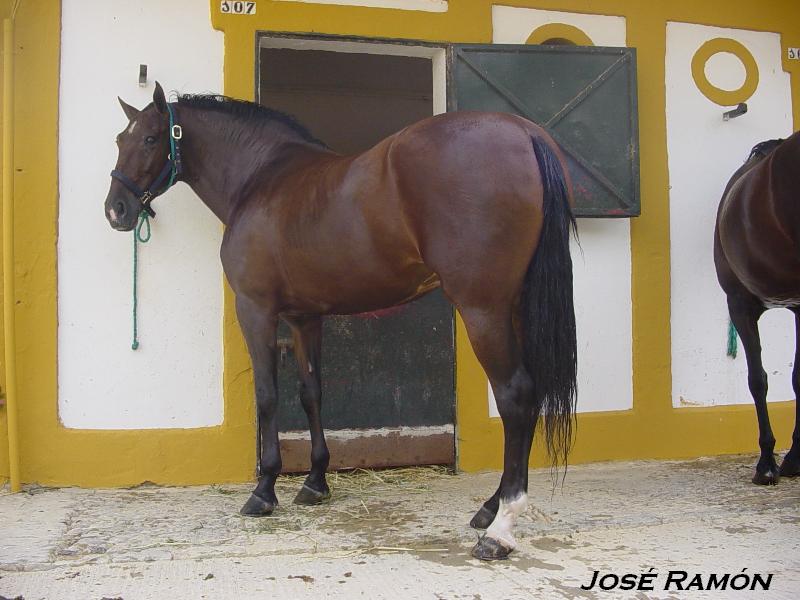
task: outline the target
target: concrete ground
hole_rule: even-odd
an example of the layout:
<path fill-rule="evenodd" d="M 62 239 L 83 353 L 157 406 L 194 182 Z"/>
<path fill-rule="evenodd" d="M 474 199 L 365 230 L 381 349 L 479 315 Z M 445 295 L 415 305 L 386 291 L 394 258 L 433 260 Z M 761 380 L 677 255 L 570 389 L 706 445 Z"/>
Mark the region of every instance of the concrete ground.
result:
<path fill-rule="evenodd" d="M 784 480 L 775 488 L 754 487 L 749 481 L 755 456 L 675 462 L 612 463 L 571 467 L 564 486 L 553 491 L 548 470 L 530 472 L 531 507 L 517 525 L 518 548 L 507 562 L 481 563 L 468 555 L 477 534 L 467 526 L 470 516 L 498 484 L 499 474 L 451 475 L 441 469 L 418 469 L 332 476 L 333 499 L 323 506 L 301 507 L 290 504 L 301 480 L 286 477 L 278 487 L 282 505 L 271 518 L 247 519 L 237 514 L 251 486 L 233 485 L 175 488 L 141 486 L 133 489 L 99 490 L 33 488 L 21 494 L 0 493 L 0 597 L 55 600 L 148 599 L 362 598 L 499 599 L 526 598 L 800 598 L 800 480 Z M 689 578 L 742 574 L 773 575 L 769 591 L 697 590 L 664 589 L 670 571 L 686 571 Z M 656 573 L 654 591 L 585 591 L 580 586 L 589 584 L 596 569 L 603 574 Z"/>

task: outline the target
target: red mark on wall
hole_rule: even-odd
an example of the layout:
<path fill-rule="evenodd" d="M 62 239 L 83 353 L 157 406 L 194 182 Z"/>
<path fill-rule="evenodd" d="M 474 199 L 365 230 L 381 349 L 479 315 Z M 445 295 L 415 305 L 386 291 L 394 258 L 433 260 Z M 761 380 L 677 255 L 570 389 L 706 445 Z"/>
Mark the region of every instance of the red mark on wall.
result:
<path fill-rule="evenodd" d="M 356 314 L 352 316 L 359 318 L 377 318 L 394 315 L 398 314 L 402 312 L 406 309 L 406 305 L 401 305 L 379 310 Z"/>

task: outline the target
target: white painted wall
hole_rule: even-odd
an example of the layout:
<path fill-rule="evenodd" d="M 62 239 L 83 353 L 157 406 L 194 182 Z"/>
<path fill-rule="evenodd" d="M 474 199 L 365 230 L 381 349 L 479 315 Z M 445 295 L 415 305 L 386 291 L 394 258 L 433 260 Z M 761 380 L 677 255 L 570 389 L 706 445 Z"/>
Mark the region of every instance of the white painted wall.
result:
<path fill-rule="evenodd" d="M 596 46 L 626 47 L 626 21 L 624 17 L 600 15 L 593 15 L 567 12 L 500 6 L 492 6 L 493 34 L 493 43 L 524 44 L 533 31 L 546 24 L 561 23 L 573 26 L 583 31 Z"/>
<path fill-rule="evenodd" d="M 590 412 L 631 409 L 633 404 L 632 377 L 632 332 L 630 223 L 628 219 L 579 219 L 580 249 L 573 242 L 574 288 L 578 337 L 578 412 Z M 557 22 L 572 25 L 584 31 L 596 45 L 624 47 L 626 40 L 625 18 L 506 7 L 493 6 L 493 42 L 523 44 L 534 29 L 548 23 Z M 489 415 L 498 416 L 493 395 L 490 388 L 488 394 Z"/>
<path fill-rule="evenodd" d="M 713 233 L 716 210 L 727 180 L 746 159 L 752 146 L 762 140 L 787 136 L 792 132 L 790 77 L 782 71 L 780 35 L 772 33 L 727 29 L 683 23 L 668 23 L 666 65 L 667 109 L 670 197 L 672 387 L 673 406 L 684 406 L 752 403 L 746 380 L 746 367 L 743 349 L 735 360 L 726 357 L 728 317 L 725 297 L 717 282 L 713 262 Z M 691 60 L 697 49 L 706 41 L 717 37 L 732 38 L 743 44 L 753 55 L 759 67 L 760 79 L 758 90 L 748 101 L 748 114 L 724 123 L 721 114 L 728 109 L 711 102 L 697 88 L 691 75 Z M 790 379 L 794 351 L 793 316 L 786 310 L 770 310 L 760 320 L 764 364 L 769 377 L 769 400 L 789 400 L 793 398 Z M 744 70 L 738 58 L 726 53 L 712 58 L 706 65 L 706 74 L 710 82 L 724 89 L 737 89 L 744 80 Z"/>
<path fill-rule="evenodd" d="M 105 220 L 103 204 L 117 156 L 114 136 L 128 124 L 116 100 L 117 94 L 140 109 L 150 102 L 155 78 L 170 92 L 222 91 L 223 34 L 211 29 L 208 1 L 191 0 L 139 0 L 62 0 L 62 19 L 59 144 L 58 336 L 59 416 L 65 427 L 90 429 L 183 428 L 217 425 L 222 422 L 222 275 L 218 252 L 222 231 L 220 223 L 183 182 L 155 201 L 157 213 L 151 242 L 140 249 L 140 350 L 131 352 L 132 235 L 113 231 Z M 136 85 L 140 62 L 149 65 L 149 85 L 144 89 Z"/>

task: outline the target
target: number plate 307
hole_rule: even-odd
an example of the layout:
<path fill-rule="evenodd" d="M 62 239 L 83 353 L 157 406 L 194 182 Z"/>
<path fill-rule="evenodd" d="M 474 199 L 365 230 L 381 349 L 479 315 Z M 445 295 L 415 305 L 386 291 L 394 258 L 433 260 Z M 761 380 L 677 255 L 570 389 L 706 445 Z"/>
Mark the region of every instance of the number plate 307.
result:
<path fill-rule="evenodd" d="M 256 14 L 256 1 L 222 0 L 220 4 L 220 9 L 223 14 L 252 15 Z"/>

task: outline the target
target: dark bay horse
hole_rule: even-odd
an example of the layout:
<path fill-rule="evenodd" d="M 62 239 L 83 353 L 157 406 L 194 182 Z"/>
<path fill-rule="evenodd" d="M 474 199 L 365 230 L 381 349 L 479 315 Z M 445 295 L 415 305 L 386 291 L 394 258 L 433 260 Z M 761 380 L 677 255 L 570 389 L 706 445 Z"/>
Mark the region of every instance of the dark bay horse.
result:
<path fill-rule="evenodd" d="M 760 456 L 752 482 L 763 485 L 776 484 L 780 476 L 793 477 L 800 474 L 800 411 L 796 417 L 791 448 L 778 469 L 773 453 L 776 441 L 771 428 L 767 408 L 767 375 L 762 365 L 758 320 L 768 308 L 786 308 L 794 312 L 797 341 L 792 378 L 795 397 L 800 397 L 800 131 L 785 140 L 771 140 L 757 145 L 744 165 L 737 170 L 728 183 L 718 209 L 714 240 L 714 259 L 719 282 L 726 295 L 731 319 L 742 341 L 746 355 L 749 388 L 755 403 L 759 429 Z"/>
<path fill-rule="evenodd" d="M 130 232 L 143 210 L 152 213 L 151 201 L 177 180 L 185 181 L 226 226 L 221 252 L 224 271 L 236 297 L 236 311 L 253 364 L 260 443 L 260 474 L 257 486 L 240 512 L 250 516 L 270 515 L 278 503 L 273 486 L 281 469 L 277 422 L 276 329 L 280 317 L 292 328 L 302 385 L 301 400 L 309 421 L 312 444 L 310 472 L 295 501 L 310 505 L 330 496 L 325 474 L 330 460 L 321 422 L 321 316 L 360 313 L 406 303 L 439 286 L 461 315 L 476 354 L 491 382 L 504 428 L 504 468 L 499 487 L 474 516 L 470 525 L 488 530 L 472 551 L 480 559 L 505 558 L 515 545 L 512 531 L 517 517 L 527 506 L 528 464 L 536 420 L 544 415 L 546 445 L 554 462 L 565 462 L 572 438 L 576 382 L 576 343 L 569 236 L 574 227 L 569 189 L 558 147 L 540 127 L 517 116 L 462 112 L 432 117 L 396 133 L 360 155 L 342 157 L 332 152 L 289 117 L 248 102 L 217 96 L 184 95 L 169 104 L 157 83 L 152 103 L 140 111 L 120 101 L 130 123 L 117 139 L 119 154 L 104 209 L 112 228 Z"/>

